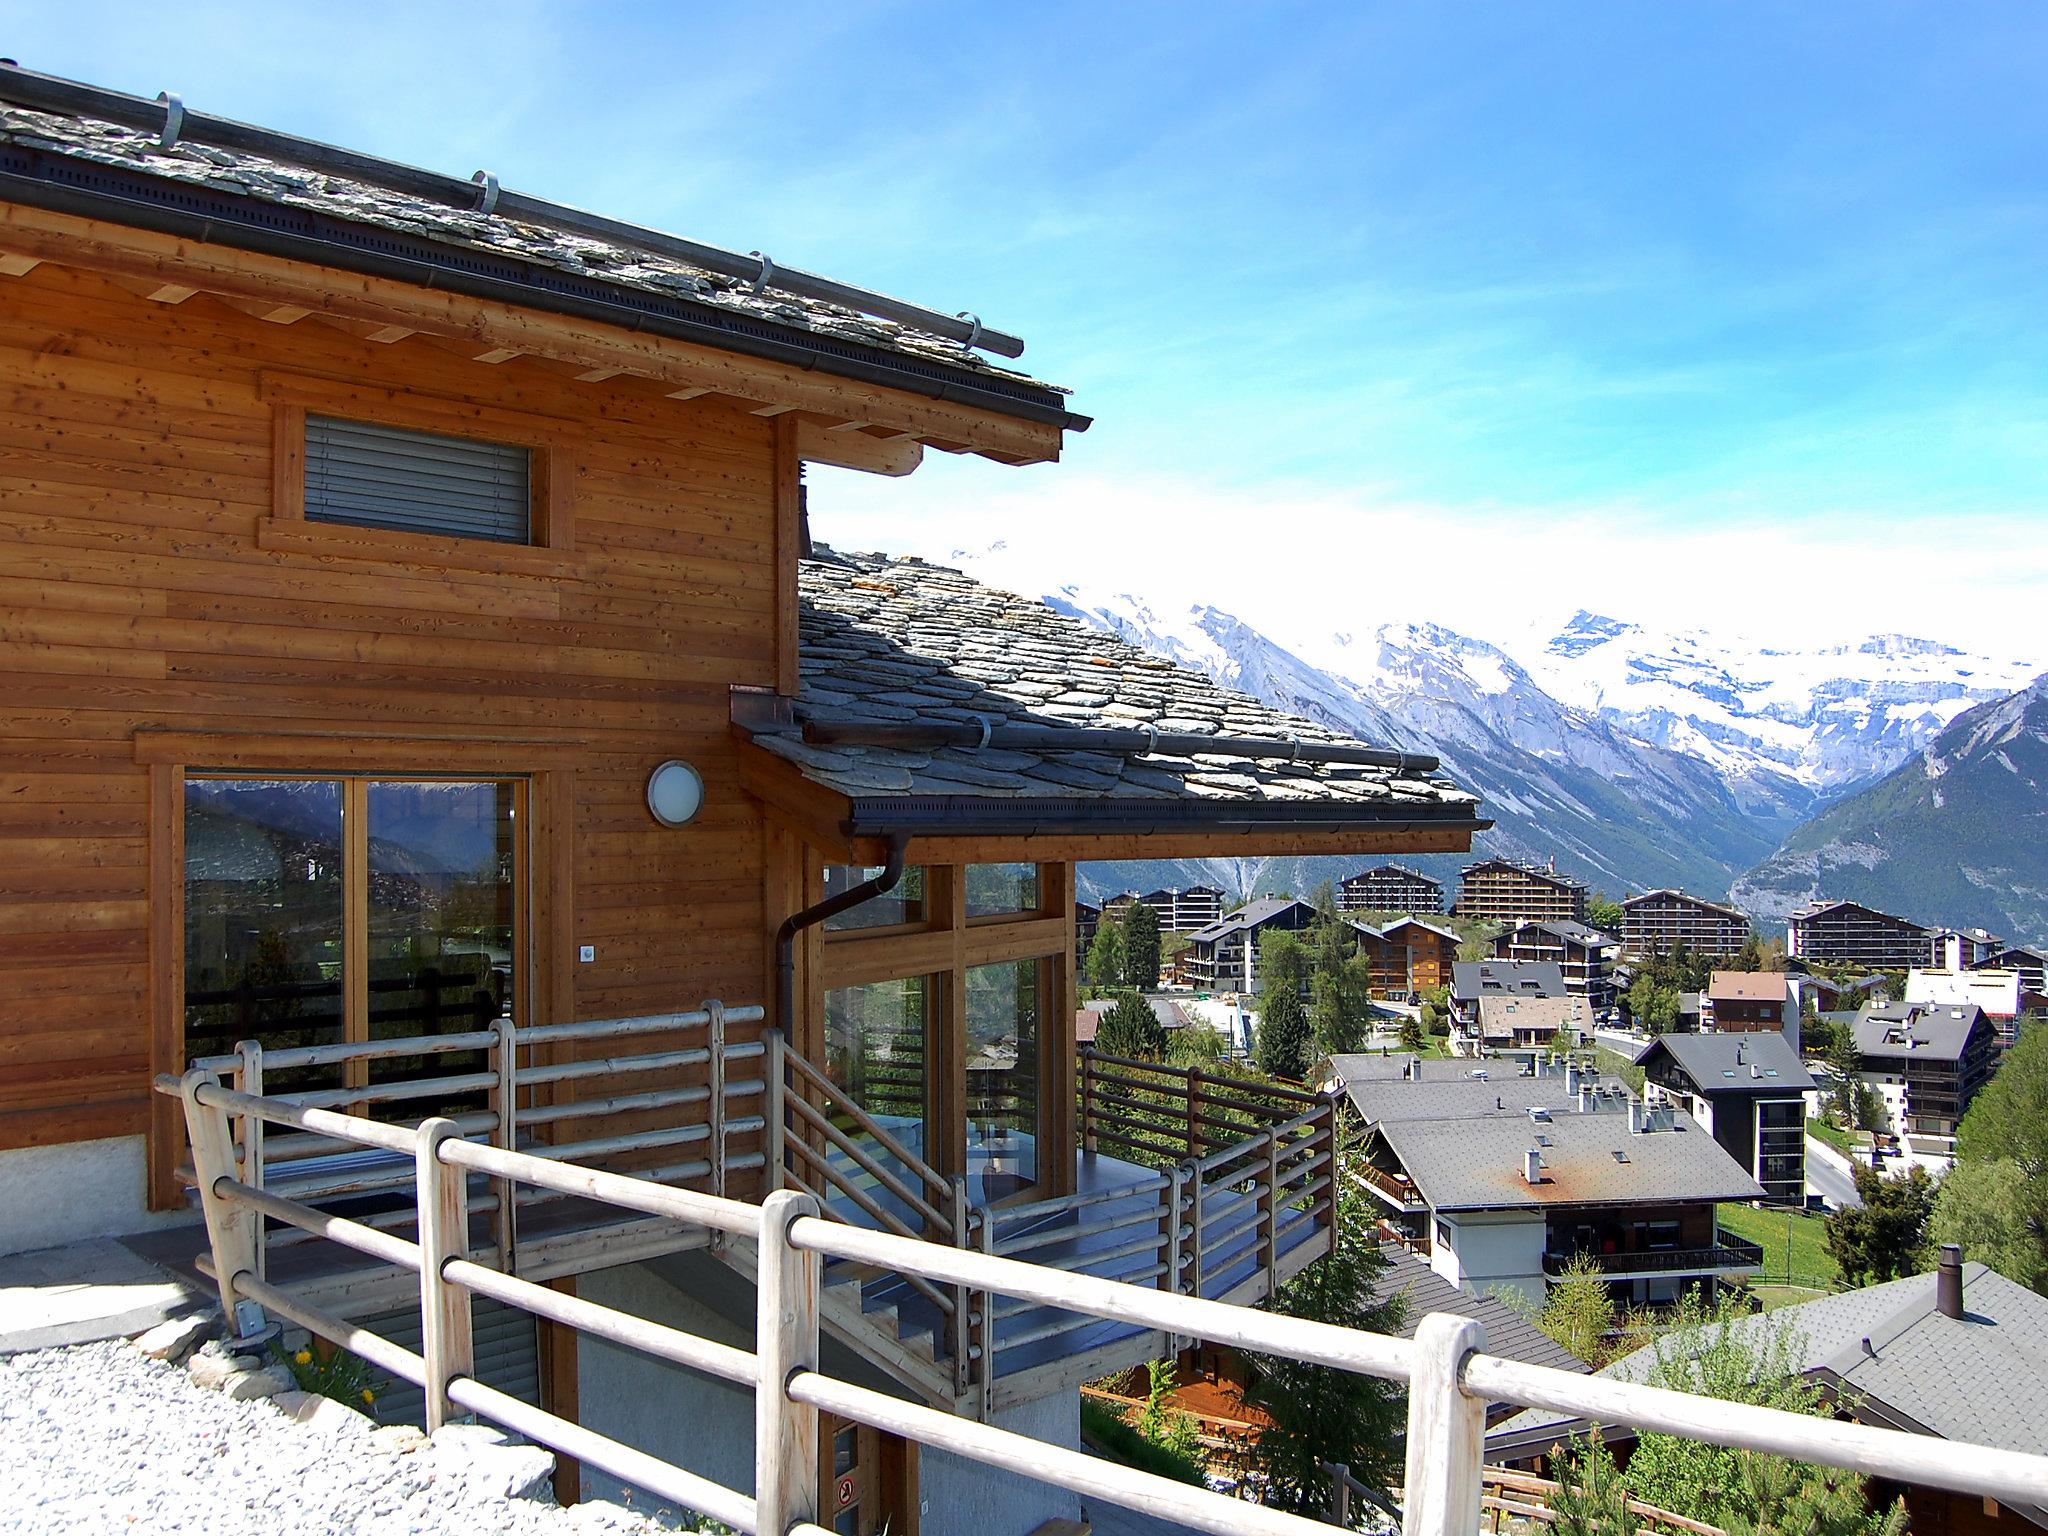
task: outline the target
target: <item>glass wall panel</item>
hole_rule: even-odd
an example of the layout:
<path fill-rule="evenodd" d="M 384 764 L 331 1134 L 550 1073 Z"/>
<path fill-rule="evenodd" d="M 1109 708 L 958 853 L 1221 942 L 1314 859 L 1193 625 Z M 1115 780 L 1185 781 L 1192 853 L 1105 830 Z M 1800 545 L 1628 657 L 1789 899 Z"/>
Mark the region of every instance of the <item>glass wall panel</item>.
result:
<path fill-rule="evenodd" d="M 1040 1124 L 1039 1063 L 1043 961 L 1034 959 L 972 968 L 967 971 L 966 1068 L 967 1149 L 971 1199 L 997 1201 L 1037 1183 Z"/>
<path fill-rule="evenodd" d="M 919 977 L 828 990 L 825 1001 L 825 1072 L 850 1105 L 864 1111 L 909 1152 L 928 1163 L 933 1159 L 928 1134 L 932 1119 L 933 1093 L 928 1027 L 933 1015 L 931 979 Z M 842 1103 L 826 1106 L 835 1124 L 916 1191 L 920 1186 L 882 1145 L 861 1129 Z M 869 1188 L 870 1196 L 915 1227 L 920 1218 L 877 1184 Z M 832 1198 L 833 1211 L 858 1224 L 875 1225 L 873 1218 L 846 1196 Z M 859 1168 L 840 1150 L 827 1151 L 852 1176 L 861 1177 Z"/>
<path fill-rule="evenodd" d="M 191 778 L 185 785 L 185 1028 L 187 1058 L 225 1053 L 245 1038 L 276 1048 L 328 1044 L 343 1038 L 343 888 L 342 787 L 336 782 Z M 307 1085 L 287 1078 L 274 1084 L 285 1089 Z"/>
<path fill-rule="evenodd" d="M 967 916 L 976 917 L 1038 912 L 1040 905 L 1039 867 L 1034 863 L 1006 863 L 968 866 L 966 871 L 967 891 L 966 898 Z"/>
<path fill-rule="evenodd" d="M 927 916 L 925 869 L 914 867 L 907 869 L 891 891 L 827 919 L 823 926 L 827 932 L 847 931 L 898 926 L 924 922 Z M 831 865 L 824 868 L 825 897 L 830 898 L 880 874 L 881 867 Z"/>
<path fill-rule="evenodd" d="M 487 1028 L 496 1019 L 514 1017 L 517 968 L 514 963 L 514 785 L 504 782 L 374 781 L 366 785 L 368 1033 L 372 1039 L 458 1033 Z M 386 1059 L 371 1063 L 371 1081 L 482 1071 L 488 1058 L 480 1052 Z M 486 1094 L 481 1089 L 468 1095 L 419 1101 L 421 1112 L 448 1113 L 485 1106 Z"/>

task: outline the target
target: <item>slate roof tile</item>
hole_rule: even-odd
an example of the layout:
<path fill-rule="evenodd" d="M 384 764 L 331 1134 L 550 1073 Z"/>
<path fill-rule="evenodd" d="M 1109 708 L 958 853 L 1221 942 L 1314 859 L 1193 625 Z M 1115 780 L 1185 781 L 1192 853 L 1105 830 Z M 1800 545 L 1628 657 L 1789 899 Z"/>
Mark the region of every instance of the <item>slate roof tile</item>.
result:
<path fill-rule="evenodd" d="M 857 797 L 879 792 L 942 793 L 970 785 L 987 795 L 1343 804 L 1357 809 L 1382 804 L 1477 814 L 1477 799 L 1442 777 L 1369 766 L 1236 757 L 939 747 L 915 761 L 876 747 L 806 744 L 799 735 L 802 720 L 1014 724 L 1131 729 L 1148 723 L 1163 731 L 1336 742 L 1350 740 L 1318 723 L 1277 710 L 1054 611 L 1042 602 L 984 585 L 957 571 L 918 560 L 820 550 L 800 565 L 800 678 L 796 728 L 755 727 L 752 740 L 823 784 Z"/>

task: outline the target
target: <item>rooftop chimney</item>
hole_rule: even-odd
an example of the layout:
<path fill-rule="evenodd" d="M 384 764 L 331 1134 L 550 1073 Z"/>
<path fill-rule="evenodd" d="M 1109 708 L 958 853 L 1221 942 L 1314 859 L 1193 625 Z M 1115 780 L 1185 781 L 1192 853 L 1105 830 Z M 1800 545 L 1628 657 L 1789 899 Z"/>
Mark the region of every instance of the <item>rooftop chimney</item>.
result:
<path fill-rule="evenodd" d="M 1581 1081 L 1577 1091 L 1577 1108 L 1579 1113 L 1583 1114 L 1592 1111 L 1592 1088 Z"/>
<path fill-rule="evenodd" d="M 1643 1106 L 1641 1101 L 1632 1098 L 1629 1102 L 1628 1111 L 1628 1128 L 1630 1135 L 1641 1134 L 1644 1128 L 1643 1117 Z"/>
<path fill-rule="evenodd" d="M 1964 1315 L 1962 1263 L 1962 1248 L 1956 1244 L 1945 1244 L 1941 1246 L 1937 1275 L 1937 1306 L 1940 1314 L 1948 1318 L 1960 1320 Z"/>
<path fill-rule="evenodd" d="M 1525 1182 L 1533 1186 L 1542 1184 L 1542 1163 L 1540 1149 L 1531 1147 L 1525 1151 L 1524 1174 Z"/>

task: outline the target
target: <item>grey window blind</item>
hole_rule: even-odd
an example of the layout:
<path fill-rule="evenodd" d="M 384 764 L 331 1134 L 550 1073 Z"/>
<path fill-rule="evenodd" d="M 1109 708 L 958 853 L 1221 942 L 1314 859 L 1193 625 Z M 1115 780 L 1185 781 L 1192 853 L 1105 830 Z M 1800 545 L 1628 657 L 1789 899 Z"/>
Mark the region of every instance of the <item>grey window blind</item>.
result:
<path fill-rule="evenodd" d="M 310 414 L 306 419 L 305 514 L 306 520 L 524 544 L 531 542 L 531 451 L 527 448 Z"/>

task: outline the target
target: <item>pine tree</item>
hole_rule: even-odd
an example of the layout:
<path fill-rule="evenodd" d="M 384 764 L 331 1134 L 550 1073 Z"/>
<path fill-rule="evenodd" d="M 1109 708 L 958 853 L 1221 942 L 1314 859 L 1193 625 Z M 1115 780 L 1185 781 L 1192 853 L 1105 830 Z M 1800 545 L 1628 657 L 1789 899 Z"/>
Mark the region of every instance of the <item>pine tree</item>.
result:
<path fill-rule="evenodd" d="M 1260 996 L 1260 1015 L 1255 1038 L 1254 1065 L 1270 1076 L 1299 1082 L 1305 1078 L 1310 1068 L 1311 1034 L 1307 1016 L 1293 982 L 1270 986 Z"/>
<path fill-rule="evenodd" d="M 1259 1433 L 1251 1454 L 1265 1484 L 1264 1503 L 1308 1516 L 1329 1514 L 1331 1487 L 1325 1464 L 1343 1462 L 1361 1479 L 1384 1490 L 1400 1470 L 1398 1444 L 1404 1416 L 1399 1389 L 1368 1376 L 1282 1357 L 1250 1355 L 1246 1400 L 1264 1411 L 1272 1422 Z M 1374 1300 L 1375 1283 L 1388 1262 L 1373 1236 L 1375 1219 L 1348 1179 L 1341 1184 L 1333 1252 L 1301 1272 L 1263 1306 L 1269 1312 L 1379 1333 L 1395 1333 L 1404 1322 L 1405 1299 Z"/>
<path fill-rule="evenodd" d="M 1097 1031 L 1096 1048 L 1103 1055 L 1156 1061 L 1163 1054 L 1166 1045 L 1165 1032 L 1151 1006 L 1137 992 L 1125 990 L 1116 994 L 1112 1007 L 1104 1013 Z"/>
<path fill-rule="evenodd" d="M 1885 1282 L 1927 1268 L 1927 1235 L 1934 1204 L 1934 1188 L 1925 1170 L 1916 1164 L 1900 1176 L 1884 1177 L 1872 1168 L 1859 1165 L 1853 1177 L 1862 1206 L 1842 1209 L 1825 1219 L 1825 1241 L 1850 1287 Z"/>
<path fill-rule="evenodd" d="M 1155 991 L 1159 984 L 1161 953 L 1161 936 L 1156 910 L 1146 901 L 1132 903 L 1125 911 L 1122 926 L 1123 960 L 1123 985 L 1142 992 Z"/>

